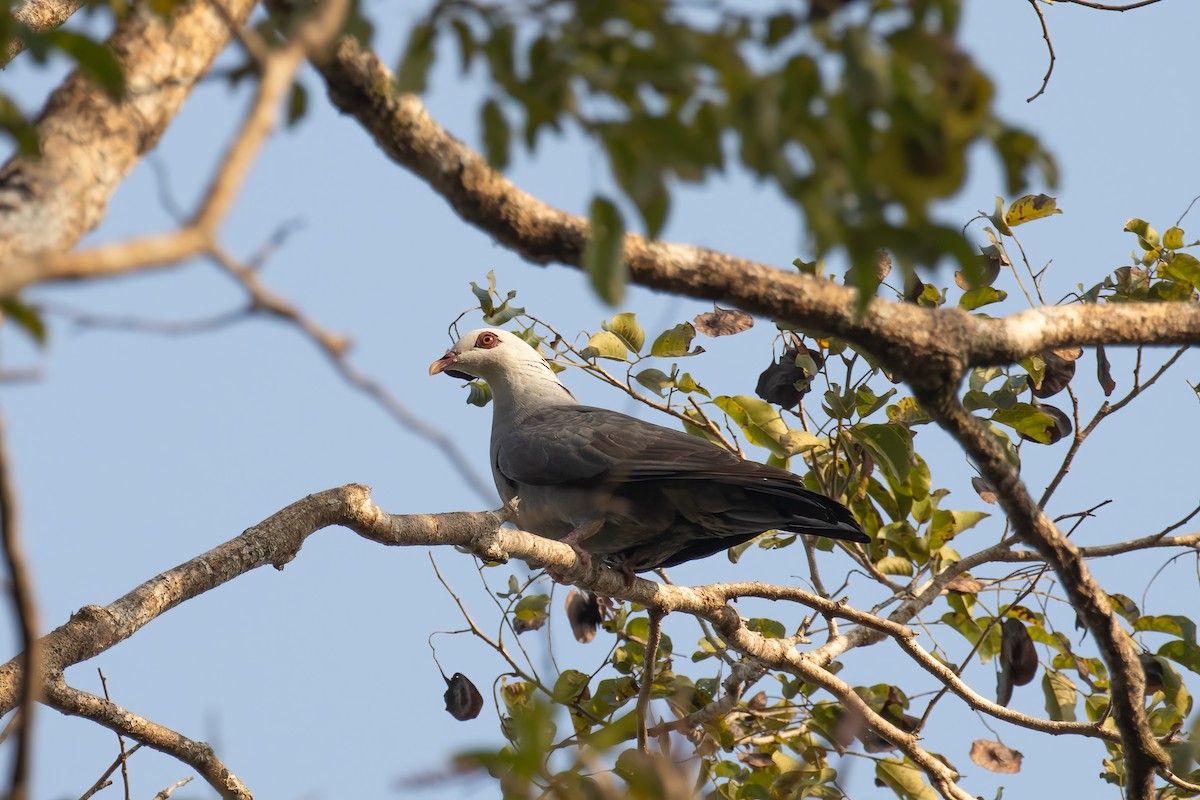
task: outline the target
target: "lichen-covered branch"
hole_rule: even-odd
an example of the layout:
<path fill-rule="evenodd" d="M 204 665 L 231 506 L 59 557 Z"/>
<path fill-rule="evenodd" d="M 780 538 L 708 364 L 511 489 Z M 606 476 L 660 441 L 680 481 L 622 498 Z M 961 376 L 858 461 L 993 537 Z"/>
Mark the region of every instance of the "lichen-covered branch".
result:
<path fill-rule="evenodd" d="M 108 43 L 123 68 L 127 93 L 117 100 L 77 70 L 51 96 L 36 126 L 41 150 L 40 158 L 14 156 L 0 171 L 0 295 L 11 295 L 27 284 L 55 278 L 54 261 L 45 257 L 67 251 L 106 216 L 109 200 L 120 183 L 156 141 L 231 36 L 227 24 L 207 0 L 191 0 L 164 19 L 145 10 L 135 10 L 122 20 Z M 230 17 L 244 23 L 255 3 L 251 0 L 222 0 Z M 79 264 L 103 273 L 121 271 L 121 265 L 98 259 Z"/>
<path fill-rule="evenodd" d="M 1200 344 L 1200 305 L 1183 303 L 1089 304 L 1035 309 L 992 321 L 955 308 L 930 309 L 876 299 L 860 314 L 855 290 L 828 281 L 696 246 L 656 241 L 628 233 L 624 253 L 634 283 L 683 295 L 734 303 L 746 310 L 839 336 L 874 354 L 891 372 L 909 380 L 944 386 L 955 385 L 969 366 L 1012 363 L 1045 348 L 1088 344 Z M 559 263 L 578 268 L 591 231 L 587 219 L 555 208 L 520 189 L 490 167 L 482 156 L 447 132 L 429 114 L 417 96 L 394 92 L 390 70 L 372 53 L 362 51 L 354 40 L 346 38 L 330 53 L 314 60 L 336 106 L 356 118 L 389 157 L 427 182 L 465 220 L 536 264 Z"/>

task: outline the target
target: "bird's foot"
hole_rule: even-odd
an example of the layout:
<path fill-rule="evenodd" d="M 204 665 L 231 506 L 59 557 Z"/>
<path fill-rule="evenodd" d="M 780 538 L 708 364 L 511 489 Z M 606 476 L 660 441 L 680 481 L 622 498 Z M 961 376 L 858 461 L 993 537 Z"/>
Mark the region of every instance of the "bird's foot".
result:
<path fill-rule="evenodd" d="M 628 560 L 624 560 L 617 566 L 617 570 L 621 573 L 624 579 L 625 587 L 627 590 L 632 588 L 636 577 L 635 572 Z"/>
<path fill-rule="evenodd" d="M 575 555 L 576 561 L 576 565 L 570 571 L 590 572 L 592 565 L 592 558 L 591 554 L 584 550 L 576 543 L 572 541 L 568 537 L 561 540 L 571 547 Z M 552 567 L 548 567 L 546 571 L 553 581 L 560 584 L 569 584 L 564 572 Z"/>

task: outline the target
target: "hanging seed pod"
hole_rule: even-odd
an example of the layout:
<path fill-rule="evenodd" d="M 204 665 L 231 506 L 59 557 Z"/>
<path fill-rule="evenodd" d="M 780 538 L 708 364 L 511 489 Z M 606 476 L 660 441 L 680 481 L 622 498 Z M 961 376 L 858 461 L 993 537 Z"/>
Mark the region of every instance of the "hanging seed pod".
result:
<path fill-rule="evenodd" d="M 446 709 L 457 720 L 464 721 L 476 718 L 481 711 L 483 704 L 483 698 L 473 683 L 462 674 L 456 672 L 452 677 L 446 680 L 448 688 L 444 694 Z"/>
<path fill-rule="evenodd" d="M 568 593 L 565 603 L 567 617 L 574 636 L 579 643 L 586 643 L 592 641 L 602 620 L 601 610 L 597 596 L 591 593 L 573 589 Z"/>

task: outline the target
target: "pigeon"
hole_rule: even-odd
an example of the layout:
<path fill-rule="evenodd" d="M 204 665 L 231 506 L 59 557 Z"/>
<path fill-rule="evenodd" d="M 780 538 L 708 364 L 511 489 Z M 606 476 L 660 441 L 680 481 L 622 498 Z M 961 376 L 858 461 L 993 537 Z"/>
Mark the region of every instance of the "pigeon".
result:
<path fill-rule="evenodd" d="M 583 565 L 590 566 L 593 557 L 621 571 L 631 585 L 635 573 L 669 567 L 717 553 L 772 529 L 862 543 L 870 540 L 845 506 L 809 489 L 791 472 L 746 460 L 705 439 L 609 410 L 580 404 L 537 350 L 511 331 L 488 328 L 469 332 L 429 367 L 429 373 L 485 380 L 492 391 L 493 407 L 490 459 L 496 487 L 504 503 L 516 506 L 516 524 L 526 531 L 570 545 Z"/>

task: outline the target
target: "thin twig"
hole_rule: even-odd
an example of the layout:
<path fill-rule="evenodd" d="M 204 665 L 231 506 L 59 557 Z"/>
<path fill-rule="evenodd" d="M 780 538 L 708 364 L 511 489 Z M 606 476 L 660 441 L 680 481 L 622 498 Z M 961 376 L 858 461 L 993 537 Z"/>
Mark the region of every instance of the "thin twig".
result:
<path fill-rule="evenodd" d="M 32 762 L 33 734 L 33 722 L 40 689 L 36 678 L 40 673 L 40 648 L 38 644 L 38 614 L 32 581 L 32 574 L 21 538 L 15 489 L 5 441 L 4 421 L 0 417 L 0 536 L 10 581 L 15 615 L 22 647 L 24 679 L 21 684 L 20 719 L 8 793 L 9 800 L 25 800 L 28 794 L 28 780 Z"/>
<path fill-rule="evenodd" d="M 175 783 L 163 789 L 156 794 L 154 800 L 167 800 L 175 790 L 187 784 L 193 780 L 195 776 L 188 776 Z"/>
<path fill-rule="evenodd" d="M 124 738 L 119 731 L 116 734 L 118 740 L 119 748 L 122 778 L 123 778 L 125 800 L 131 800 L 131 796 L 128 769 L 127 764 L 127 752 L 125 746 Z M 105 699 L 111 702 L 111 698 L 108 691 L 106 678 L 102 669 L 97 669 L 100 678 Z"/>
<path fill-rule="evenodd" d="M 661 622 L 663 613 L 660 609 L 648 609 L 648 631 L 644 651 L 643 675 L 637 703 L 637 743 L 639 751 L 646 754 L 648 750 L 647 720 L 655 676 L 657 653 L 661 636 Z"/>
<path fill-rule="evenodd" d="M 1044 38 L 1046 42 L 1049 55 L 1049 64 L 1040 88 L 1035 94 L 1027 98 L 1027 102 L 1031 102 L 1041 95 L 1045 93 L 1055 64 L 1056 57 L 1043 10 L 1038 4 L 1039 0 L 1029 0 L 1030 5 L 1032 6 L 1040 22 Z"/>
<path fill-rule="evenodd" d="M 142 747 L 142 743 L 135 743 L 128 751 L 123 753 L 115 759 L 112 763 L 94 784 L 81 796 L 79 800 L 88 800 L 98 792 L 112 783 L 109 779 L 112 774 L 116 771 L 118 767 L 124 769 L 129 756 L 130 756 Z"/>

